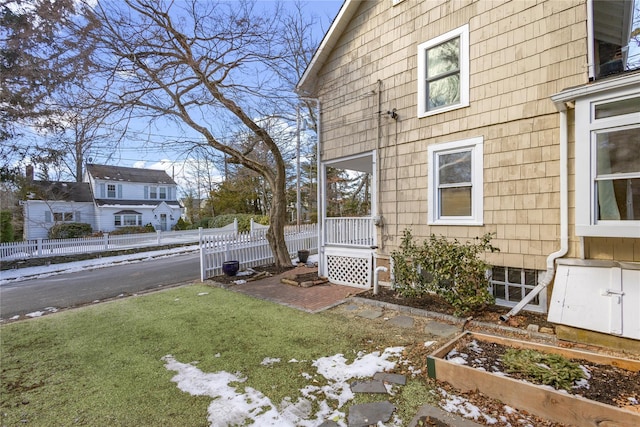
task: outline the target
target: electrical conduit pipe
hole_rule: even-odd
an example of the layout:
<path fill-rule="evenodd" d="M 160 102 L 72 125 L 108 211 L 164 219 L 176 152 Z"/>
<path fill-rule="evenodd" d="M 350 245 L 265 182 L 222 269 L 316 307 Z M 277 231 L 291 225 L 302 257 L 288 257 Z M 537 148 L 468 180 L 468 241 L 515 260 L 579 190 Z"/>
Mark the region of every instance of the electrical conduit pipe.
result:
<path fill-rule="evenodd" d="M 377 295 L 379 291 L 379 273 L 382 272 L 386 272 L 389 270 L 385 267 L 383 266 L 379 266 L 377 267 L 376 267 L 374 272 L 374 276 L 373 295 Z"/>
<path fill-rule="evenodd" d="M 564 256 L 568 251 L 568 131 L 566 106 L 563 104 L 558 104 L 560 111 L 560 241 L 561 245 L 559 250 L 550 254 L 547 258 L 547 268 L 545 273 L 539 281 L 537 286 L 506 314 L 499 317 L 501 321 L 506 322 L 510 317 L 515 315 L 552 282 L 555 272 L 555 260 Z"/>

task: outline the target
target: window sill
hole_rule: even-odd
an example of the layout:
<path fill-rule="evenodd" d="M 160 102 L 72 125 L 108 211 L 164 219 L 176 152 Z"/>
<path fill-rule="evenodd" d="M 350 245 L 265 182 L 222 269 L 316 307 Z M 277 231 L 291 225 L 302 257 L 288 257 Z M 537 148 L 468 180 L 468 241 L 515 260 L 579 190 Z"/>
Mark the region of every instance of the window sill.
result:
<path fill-rule="evenodd" d="M 617 237 L 640 238 L 640 221 L 629 221 L 622 224 L 618 222 L 608 224 L 590 225 L 575 225 L 576 236 L 593 237 Z"/>
<path fill-rule="evenodd" d="M 468 102 L 467 103 L 463 103 L 451 105 L 444 107 L 428 111 L 419 111 L 417 117 L 422 118 L 432 116 L 443 113 L 463 108 L 470 106 Z"/>
<path fill-rule="evenodd" d="M 441 219 L 433 221 L 428 221 L 427 225 L 440 226 L 438 225 L 449 226 L 482 226 L 485 224 L 481 221 L 477 221 L 472 219 L 462 219 L 458 220 L 452 219 Z"/>

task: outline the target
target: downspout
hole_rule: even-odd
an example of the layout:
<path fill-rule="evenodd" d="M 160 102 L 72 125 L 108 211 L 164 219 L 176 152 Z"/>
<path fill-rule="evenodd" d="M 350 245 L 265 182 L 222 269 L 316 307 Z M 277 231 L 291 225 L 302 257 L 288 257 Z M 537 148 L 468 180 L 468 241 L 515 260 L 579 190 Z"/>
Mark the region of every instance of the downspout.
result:
<path fill-rule="evenodd" d="M 511 316 L 515 315 L 549 285 L 553 279 L 555 274 L 555 260 L 564 256 L 568 251 L 568 134 L 567 113 L 566 106 L 562 104 L 560 115 L 560 249 L 550 254 L 547 258 L 547 268 L 545 274 L 540 278 L 537 286 L 506 314 L 499 317 L 501 321 L 506 322 Z"/>
<path fill-rule="evenodd" d="M 381 192 L 379 182 L 380 184 L 382 166 L 379 160 L 381 154 L 382 142 L 381 134 L 382 96 L 381 90 L 382 88 L 382 82 L 379 78 L 377 81 L 377 106 L 376 139 L 377 137 L 376 146 L 375 160 L 376 166 L 375 186 L 376 188 L 375 200 L 376 206 L 376 215 L 374 219 L 374 224 L 380 228 L 380 239 L 379 246 L 381 250 L 384 250 L 384 220 L 382 214 L 380 199 Z"/>

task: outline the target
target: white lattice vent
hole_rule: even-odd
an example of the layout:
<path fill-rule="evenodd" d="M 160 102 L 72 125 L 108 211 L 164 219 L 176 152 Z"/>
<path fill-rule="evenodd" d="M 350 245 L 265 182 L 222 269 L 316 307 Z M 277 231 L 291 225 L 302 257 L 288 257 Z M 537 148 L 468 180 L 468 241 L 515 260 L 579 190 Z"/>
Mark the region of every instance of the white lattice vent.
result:
<path fill-rule="evenodd" d="M 327 255 L 326 259 L 328 275 L 329 280 L 333 283 L 351 286 L 362 286 L 367 287 L 371 286 L 371 272 L 372 268 L 371 263 L 372 262 L 370 257 L 365 258 L 341 255 Z"/>

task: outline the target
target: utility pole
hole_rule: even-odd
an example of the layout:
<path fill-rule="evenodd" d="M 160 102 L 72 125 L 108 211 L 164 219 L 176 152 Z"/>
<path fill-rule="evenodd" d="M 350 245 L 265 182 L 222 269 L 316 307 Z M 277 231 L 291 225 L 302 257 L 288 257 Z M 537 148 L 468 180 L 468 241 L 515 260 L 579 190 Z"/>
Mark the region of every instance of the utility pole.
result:
<path fill-rule="evenodd" d="M 296 177 L 297 175 L 296 184 L 296 218 L 297 230 L 300 231 L 301 221 L 301 205 L 300 172 L 300 163 L 301 127 L 300 107 L 299 104 L 296 107 Z"/>

